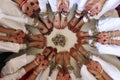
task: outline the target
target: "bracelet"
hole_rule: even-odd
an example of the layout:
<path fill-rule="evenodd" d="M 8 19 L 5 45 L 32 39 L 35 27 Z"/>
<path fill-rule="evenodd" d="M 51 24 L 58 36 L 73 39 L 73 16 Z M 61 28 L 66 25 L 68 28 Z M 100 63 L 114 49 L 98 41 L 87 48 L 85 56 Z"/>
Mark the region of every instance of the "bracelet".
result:
<path fill-rule="evenodd" d="M 101 75 L 94 76 L 98 79 L 102 77 L 102 76 L 103 75 Z"/>

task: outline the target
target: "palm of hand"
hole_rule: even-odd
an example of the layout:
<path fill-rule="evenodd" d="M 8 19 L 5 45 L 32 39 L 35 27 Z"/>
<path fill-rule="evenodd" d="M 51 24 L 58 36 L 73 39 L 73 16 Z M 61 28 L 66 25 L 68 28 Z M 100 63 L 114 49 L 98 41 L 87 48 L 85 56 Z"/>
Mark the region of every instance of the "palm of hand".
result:
<path fill-rule="evenodd" d="M 100 73 L 102 69 L 101 65 L 99 65 L 101 64 L 96 61 L 90 60 L 88 64 L 87 65 L 88 70 L 93 74 L 96 75 L 100 74 Z"/>

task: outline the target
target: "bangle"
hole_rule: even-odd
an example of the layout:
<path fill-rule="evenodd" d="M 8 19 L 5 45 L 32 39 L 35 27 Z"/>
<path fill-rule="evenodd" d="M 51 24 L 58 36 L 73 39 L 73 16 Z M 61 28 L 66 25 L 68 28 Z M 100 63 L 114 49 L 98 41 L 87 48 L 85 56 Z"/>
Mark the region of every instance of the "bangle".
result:
<path fill-rule="evenodd" d="M 103 75 L 101 75 L 94 76 L 98 79 L 102 77 L 102 76 Z"/>
<path fill-rule="evenodd" d="M 89 51 L 87 51 L 85 55 L 85 58 L 89 59 L 89 57 L 93 54 Z"/>
<path fill-rule="evenodd" d="M 100 74 L 95 77 L 99 79 L 100 78 L 101 78 L 104 70 L 102 69 L 101 68 Z"/>
<path fill-rule="evenodd" d="M 32 72 L 35 73 L 33 74 L 37 76 L 38 74 L 36 71 Z"/>
<path fill-rule="evenodd" d="M 56 70 L 57 69 L 59 70 L 63 68 L 62 67 L 60 64 L 57 64 L 56 66 Z"/>
<path fill-rule="evenodd" d="M 35 65 L 39 65 L 37 61 L 35 59 L 34 61 Z"/>

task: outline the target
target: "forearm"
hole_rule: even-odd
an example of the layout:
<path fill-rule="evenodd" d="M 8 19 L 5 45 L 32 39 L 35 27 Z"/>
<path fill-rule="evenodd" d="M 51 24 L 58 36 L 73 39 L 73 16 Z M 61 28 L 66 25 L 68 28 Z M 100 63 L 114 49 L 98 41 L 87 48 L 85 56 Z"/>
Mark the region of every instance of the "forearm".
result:
<path fill-rule="evenodd" d="M 34 61 L 28 64 L 28 65 L 24 67 L 25 71 L 27 72 L 34 68 L 34 67 L 38 65 L 34 62 L 36 61 Z"/>
<path fill-rule="evenodd" d="M 110 39 L 108 42 L 108 44 L 120 45 L 120 40 L 114 40 Z"/>
<path fill-rule="evenodd" d="M 100 0 L 100 2 L 99 0 L 100 4 L 104 5 L 107 0 Z"/>
<path fill-rule="evenodd" d="M 4 36 L 0 36 L 0 40 L 2 41 L 6 41 L 13 42 L 13 38 L 11 37 Z"/>
<path fill-rule="evenodd" d="M 28 80 L 35 80 L 37 76 L 40 72 L 42 69 L 38 67 L 37 67 L 35 71 L 33 71 L 33 73 L 29 76 Z"/>
<path fill-rule="evenodd" d="M 103 71 L 102 75 L 104 79 L 105 80 L 112 80 L 110 76 L 105 72 Z"/>
<path fill-rule="evenodd" d="M 108 34 L 111 38 L 112 37 L 120 36 L 120 30 L 118 30 L 114 31 L 108 32 Z"/>
<path fill-rule="evenodd" d="M 13 35 L 16 30 L 12 29 L 5 28 L 2 26 L 0 26 L 0 31 L 1 33 L 5 33 L 8 34 Z"/>

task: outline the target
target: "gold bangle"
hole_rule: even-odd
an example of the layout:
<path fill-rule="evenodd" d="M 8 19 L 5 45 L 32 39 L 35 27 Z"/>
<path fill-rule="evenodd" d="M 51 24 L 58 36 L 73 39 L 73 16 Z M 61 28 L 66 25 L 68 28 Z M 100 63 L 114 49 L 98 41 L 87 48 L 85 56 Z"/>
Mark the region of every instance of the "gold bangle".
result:
<path fill-rule="evenodd" d="M 102 77 L 102 76 L 103 75 L 101 75 L 94 76 L 98 79 Z"/>
<path fill-rule="evenodd" d="M 101 68 L 100 74 L 95 77 L 99 79 L 100 78 L 101 78 L 104 70 L 102 69 Z"/>

